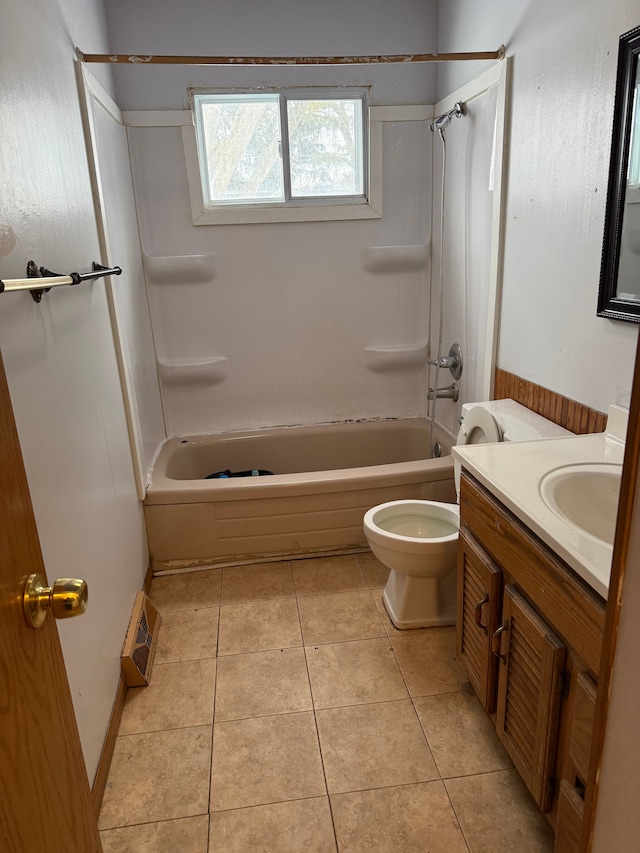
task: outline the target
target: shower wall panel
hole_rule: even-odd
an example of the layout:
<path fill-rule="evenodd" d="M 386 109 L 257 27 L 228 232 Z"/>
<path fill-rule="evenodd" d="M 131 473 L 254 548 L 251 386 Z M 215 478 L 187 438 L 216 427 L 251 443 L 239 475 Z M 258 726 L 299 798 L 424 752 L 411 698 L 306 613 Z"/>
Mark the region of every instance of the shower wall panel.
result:
<path fill-rule="evenodd" d="M 364 418 L 416 416 L 426 412 L 429 254 L 432 137 L 424 120 L 383 122 L 383 215 L 381 219 L 334 222 L 192 226 L 180 127 L 129 127 L 129 138 L 143 250 L 146 257 L 149 295 L 167 432 L 174 435 L 291 424 L 307 424 Z M 401 249 L 370 251 L 372 247 L 412 247 Z"/>
<path fill-rule="evenodd" d="M 141 253 L 138 238 L 136 213 L 130 167 L 126 128 L 96 99 L 90 98 L 90 108 L 92 112 L 95 144 L 109 258 L 122 267 L 122 275 L 111 279 L 114 307 L 117 318 L 119 336 L 130 399 L 132 428 L 135 432 L 135 454 L 134 465 L 139 465 L 144 486 L 159 446 L 165 437 L 163 417 Z"/>
<path fill-rule="evenodd" d="M 437 400 L 435 417 L 451 432 L 456 435 L 462 403 L 489 399 L 486 364 L 491 357 L 492 345 L 490 313 L 495 309 L 490 277 L 496 179 L 496 158 L 501 155 L 495 149 L 497 86 L 492 86 L 481 94 L 465 101 L 465 117 L 453 121 L 445 132 L 446 162 L 444 189 L 444 219 L 441 205 L 442 189 L 443 145 L 437 134 L 434 143 L 433 257 L 433 294 L 431 324 L 432 348 L 434 353 L 438 343 L 441 282 L 443 297 L 443 354 L 447 356 L 451 343 L 458 342 L 463 351 L 463 373 L 458 381 L 460 396 L 457 403 L 447 399 Z M 453 381 L 448 370 L 440 370 L 438 384 L 442 387 Z"/>

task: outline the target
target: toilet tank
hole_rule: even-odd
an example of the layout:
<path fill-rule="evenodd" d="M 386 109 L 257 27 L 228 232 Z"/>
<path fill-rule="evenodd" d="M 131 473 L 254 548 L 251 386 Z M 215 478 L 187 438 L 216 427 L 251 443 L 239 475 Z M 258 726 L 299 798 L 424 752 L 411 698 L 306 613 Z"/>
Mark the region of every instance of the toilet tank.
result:
<path fill-rule="evenodd" d="M 555 438 L 575 435 L 572 432 L 539 415 L 511 399 L 502 399 L 493 401 L 473 403 L 466 403 L 462 405 L 462 418 L 466 416 L 471 409 L 479 406 L 484 408 L 492 415 L 498 426 L 503 441 L 529 441 L 546 438 Z"/>

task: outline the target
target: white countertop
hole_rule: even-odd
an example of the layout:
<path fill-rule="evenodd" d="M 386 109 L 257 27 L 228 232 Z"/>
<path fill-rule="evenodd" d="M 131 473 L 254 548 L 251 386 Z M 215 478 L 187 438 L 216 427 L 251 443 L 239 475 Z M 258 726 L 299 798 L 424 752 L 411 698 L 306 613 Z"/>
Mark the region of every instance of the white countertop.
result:
<path fill-rule="evenodd" d="M 627 411 L 613 405 L 609 412 L 607 430 L 603 433 L 528 441 L 470 445 L 452 448 L 453 457 L 543 541 L 601 596 L 607 598 L 613 547 L 558 516 L 541 498 L 540 484 L 544 476 L 553 470 L 568 465 L 588 463 L 605 463 L 622 465 L 626 433 Z"/>

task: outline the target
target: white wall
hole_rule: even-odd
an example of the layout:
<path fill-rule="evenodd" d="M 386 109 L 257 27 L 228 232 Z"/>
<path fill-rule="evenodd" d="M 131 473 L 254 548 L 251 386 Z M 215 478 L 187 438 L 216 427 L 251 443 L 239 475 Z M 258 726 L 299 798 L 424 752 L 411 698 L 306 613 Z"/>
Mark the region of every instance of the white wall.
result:
<path fill-rule="evenodd" d="M 506 216 L 504 275 L 497 366 L 605 412 L 612 401 L 628 405 L 637 330 L 635 325 L 596 317 L 596 310 L 615 85 L 618 37 L 640 21 L 639 0 L 568 0 L 560 4 L 546 0 L 450 0 L 439 4 L 439 51 L 496 49 L 503 42 L 513 59 L 512 107 Z M 478 72 L 477 63 L 439 66 L 438 94 L 444 95 Z"/>
<path fill-rule="evenodd" d="M 141 587 L 148 560 L 141 506 L 137 502 L 120 385 L 103 282 L 51 291 L 38 306 L 27 293 L 0 295 L 0 340 L 48 577 L 77 576 L 88 580 L 90 603 L 85 617 L 58 624 L 89 778 L 94 777 L 120 673 L 119 657 L 136 590 Z M 105 51 L 108 45 L 100 0 L 59 4 L 53 0 L 27 0 L 18 4 L 4 4 L 0 32 L 0 77 L 2 81 L 0 152 L 0 278 L 23 278 L 28 259 L 62 272 L 89 270 L 99 251 L 74 68 L 75 44 L 87 51 Z"/>
<path fill-rule="evenodd" d="M 170 0 L 105 0 L 110 31 L 111 52 L 144 55 L 149 54 L 247 56 L 402 54 L 435 51 L 437 42 L 436 0 L 351 0 L 347 3 L 342 0 L 273 0 L 267 3 L 256 0 L 217 0 L 191 0 L 188 4 L 178 5 Z M 436 65 L 404 64 L 393 65 L 307 68 L 302 79 L 299 69 L 285 68 L 217 67 L 212 71 L 206 67 L 152 66 L 116 67 L 117 101 L 122 109 L 187 109 L 187 86 L 220 86 L 353 85 L 372 84 L 378 104 L 431 103 L 435 100 Z"/>

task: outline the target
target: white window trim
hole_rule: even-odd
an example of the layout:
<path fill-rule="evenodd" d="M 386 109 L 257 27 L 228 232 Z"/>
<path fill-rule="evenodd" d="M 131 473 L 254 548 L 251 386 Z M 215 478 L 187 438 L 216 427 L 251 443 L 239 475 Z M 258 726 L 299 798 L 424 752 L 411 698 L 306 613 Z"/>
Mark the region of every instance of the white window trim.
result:
<path fill-rule="evenodd" d="M 293 201 L 286 206 L 245 206 L 234 208 L 206 208 L 203 195 L 198 155 L 196 133 L 191 111 L 124 111 L 123 116 L 126 125 L 132 127 L 180 127 L 182 136 L 193 225 L 216 225 L 380 219 L 383 211 L 382 188 L 383 129 L 384 122 L 417 121 L 427 121 L 433 118 L 433 106 L 403 105 L 399 106 L 370 106 L 368 112 L 368 132 L 369 146 L 368 169 L 368 201 L 357 204 L 350 200 L 345 201 L 333 200 L 320 204 L 306 203 L 298 205 Z"/>
<path fill-rule="evenodd" d="M 367 124 L 365 135 L 369 140 L 369 149 L 365 155 L 367 196 L 361 197 L 288 199 L 282 202 L 262 202 L 222 205 L 207 205 L 204 195 L 202 172 L 198 153 L 197 130 L 194 125 L 182 129 L 193 225 L 231 224 L 242 224 L 274 222 L 317 221 L 380 218 L 382 210 L 377 210 L 371 200 L 376 197 L 370 180 L 375 176 L 370 164 L 372 154 L 371 125 L 368 117 L 366 96 L 363 105 Z M 309 97 L 309 90 L 293 90 L 286 91 L 286 98 Z M 362 97 L 365 91 L 340 90 L 343 96 Z M 326 90 L 318 90 L 315 94 L 319 97 L 330 97 L 336 94 Z M 196 89 L 194 93 L 201 94 Z"/>

